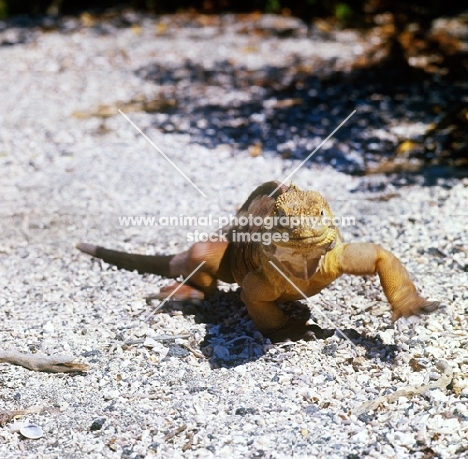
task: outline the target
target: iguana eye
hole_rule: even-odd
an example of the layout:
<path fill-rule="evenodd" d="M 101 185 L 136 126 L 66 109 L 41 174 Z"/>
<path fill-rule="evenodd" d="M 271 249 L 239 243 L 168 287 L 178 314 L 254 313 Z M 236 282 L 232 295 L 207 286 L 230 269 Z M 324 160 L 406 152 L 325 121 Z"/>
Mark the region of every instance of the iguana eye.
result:
<path fill-rule="evenodd" d="M 324 216 L 324 210 L 322 209 L 320 213 L 321 216 Z"/>

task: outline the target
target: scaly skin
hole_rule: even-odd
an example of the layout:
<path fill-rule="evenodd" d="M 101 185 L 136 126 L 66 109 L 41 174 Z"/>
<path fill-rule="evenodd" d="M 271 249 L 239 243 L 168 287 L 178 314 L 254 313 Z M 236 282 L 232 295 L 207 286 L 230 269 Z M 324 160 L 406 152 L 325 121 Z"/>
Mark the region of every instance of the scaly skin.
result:
<path fill-rule="evenodd" d="M 122 268 L 154 273 L 170 277 L 187 276 L 204 261 L 204 265 L 174 295 L 174 299 L 201 299 L 215 291 L 218 279 L 230 283 L 236 282 L 242 287 L 241 298 L 257 328 L 274 342 L 286 340 L 311 339 L 317 334 L 317 326 L 294 321 L 282 312 L 277 304 L 304 298 L 297 288 L 307 297 L 317 294 L 342 274 L 363 275 L 378 274 L 385 294 L 392 308 L 392 319 L 431 312 L 438 307 L 439 302 L 430 302 L 420 297 L 406 270 L 395 256 L 378 245 L 370 243 L 343 243 L 337 228 L 330 223 L 333 216 L 326 200 L 316 191 L 301 191 L 294 185 L 281 187 L 270 197 L 268 197 L 279 186 L 279 182 L 265 182 L 253 192 L 238 213 L 237 217 L 262 217 L 264 225 L 257 225 L 252 221 L 243 226 L 238 225 L 228 228 L 228 241 L 206 242 L 197 242 L 187 251 L 174 255 L 144 256 L 115 251 L 84 243 L 78 244 L 77 249 Z M 167 298 L 180 284 L 174 284 L 161 290 L 158 298 Z M 238 240 L 239 233 L 247 233 L 252 236 L 252 241 Z M 261 238 L 275 238 L 271 244 L 262 244 Z M 275 268 L 272 263 L 293 282 L 294 287 Z"/>

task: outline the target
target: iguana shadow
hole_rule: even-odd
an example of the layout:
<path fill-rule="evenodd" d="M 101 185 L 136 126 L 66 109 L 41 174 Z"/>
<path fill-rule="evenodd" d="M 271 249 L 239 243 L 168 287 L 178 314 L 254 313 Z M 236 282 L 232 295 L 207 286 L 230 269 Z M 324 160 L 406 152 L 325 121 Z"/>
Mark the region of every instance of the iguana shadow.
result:
<path fill-rule="evenodd" d="M 359 332 L 354 329 L 344 329 L 342 331 L 353 344 L 364 347 L 366 351 L 365 357 L 369 359 L 378 359 L 383 362 L 393 362 L 399 349 L 397 345 L 389 344 L 385 344 L 378 334 L 375 336 L 369 336 L 364 332 Z M 336 333 L 338 337 L 345 339 L 340 333 Z"/>
<path fill-rule="evenodd" d="M 240 299 L 238 291 L 234 290 L 226 291 L 216 290 L 209 298 L 199 303 L 184 301 L 169 301 L 160 313 L 168 313 L 181 312 L 185 316 L 192 315 L 196 323 L 206 325 L 206 334 L 199 346 L 200 350 L 209 361 L 212 369 L 224 367 L 229 368 L 235 367 L 257 359 L 264 355 L 266 351 L 267 341 L 256 329 L 248 315 L 246 308 Z M 175 345 L 173 339 L 162 342 L 171 349 Z M 173 355 L 171 350 L 169 356 Z"/>
<path fill-rule="evenodd" d="M 185 315 L 192 315 L 197 324 L 206 324 L 206 335 L 199 344 L 200 350 L 208 360 L 212 369 L 223 368 L 232 368 L 258 359 L 265 355 L 269 347 L 276 344 L 270 344 L 256 328 L 248 315 L 246 307 L 241 300 L 238 290 L 217 290 L 206 300 L 198 304 L 187 302 L 168 302 L 161 313 L 181 312 Z M 366 349 L 365 359 L 377 359 L 389 363 L 394 360 L 398 347 L 394 345 L 385 345 L 379 336 L 369 336 L 364 332 L 359 332 L 353 329 L 345 329 L 341 331 L 356 345 Z M 298 301 L 282 304 L 281 308 L 290 316 L 305 321 L 311 319 L 311 312 L 305 303 Z M 334 335 L 344 339 L 339 332 L 324 329 L 324 337 L 317 340 L 324 342 L 322 352 L 332 357 L 337 347 L 335 343 L 329 344 L 325 338 Z M 174 340 L 167 340 L 163 342 L 170 350 L 168 356 L 183 357 L 189 354 L 183 351 L 183 346 L 176 345 Z"/>

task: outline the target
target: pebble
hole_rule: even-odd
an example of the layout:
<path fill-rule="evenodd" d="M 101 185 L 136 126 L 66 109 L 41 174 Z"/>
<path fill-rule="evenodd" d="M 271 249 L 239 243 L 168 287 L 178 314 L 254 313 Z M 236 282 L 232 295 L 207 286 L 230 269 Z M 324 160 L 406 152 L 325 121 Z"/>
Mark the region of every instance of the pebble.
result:
<path fill-rule="evenodd" d="M 120 396 L 120 392 L 118 390 L 108 389 L 109 390 L 104 390 L 102 393 L 104 400 L 111 400 L 116 399 Z"/>
<path fill-rule="evenodd" d="M 90 431 L 97 431 L 101 430 L 106 420 L 106 418 L 98 418 L 93 421 L 90 427 Z"/>
<path fill-rule="evenodd" d="M 219 345 L 217 345 L 213 347 L 213 356 L 221 360 L 227 360 L 230 358 L 230 354 L 228 349 L 226 347 Z"/>
<path fill-rule="evenodd" d="M 367 444 L 369 441 L 369 436 L 366 430 L 362 430 L 357 433 L 353 435 L 349 438 L 350 443 Z"/>
<path fill-rule="evenodd" d="M 55 329 L 54 324 L 50 321 L 49 321 L 45 323 L 42 328 L 45 333 L 49 333 L 50 334 L 54 333 Z"/>

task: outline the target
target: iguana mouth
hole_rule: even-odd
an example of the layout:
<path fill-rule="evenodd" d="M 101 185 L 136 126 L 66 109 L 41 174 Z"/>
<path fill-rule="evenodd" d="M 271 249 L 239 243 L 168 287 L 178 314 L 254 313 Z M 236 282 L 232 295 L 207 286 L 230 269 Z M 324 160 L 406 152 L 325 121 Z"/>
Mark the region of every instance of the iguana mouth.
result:
<path fill-rule="evenodd" d="M 323 248 L 327 250 L 331 250 L 335 246 L 337 234 L 335 230 L 332 230 L 320 235 L 310 236 L 290 236 L 287 242 L 280 243 L 277 245 L 287 246 L 291 246 L 308 248 L 312 247 Z"/>

